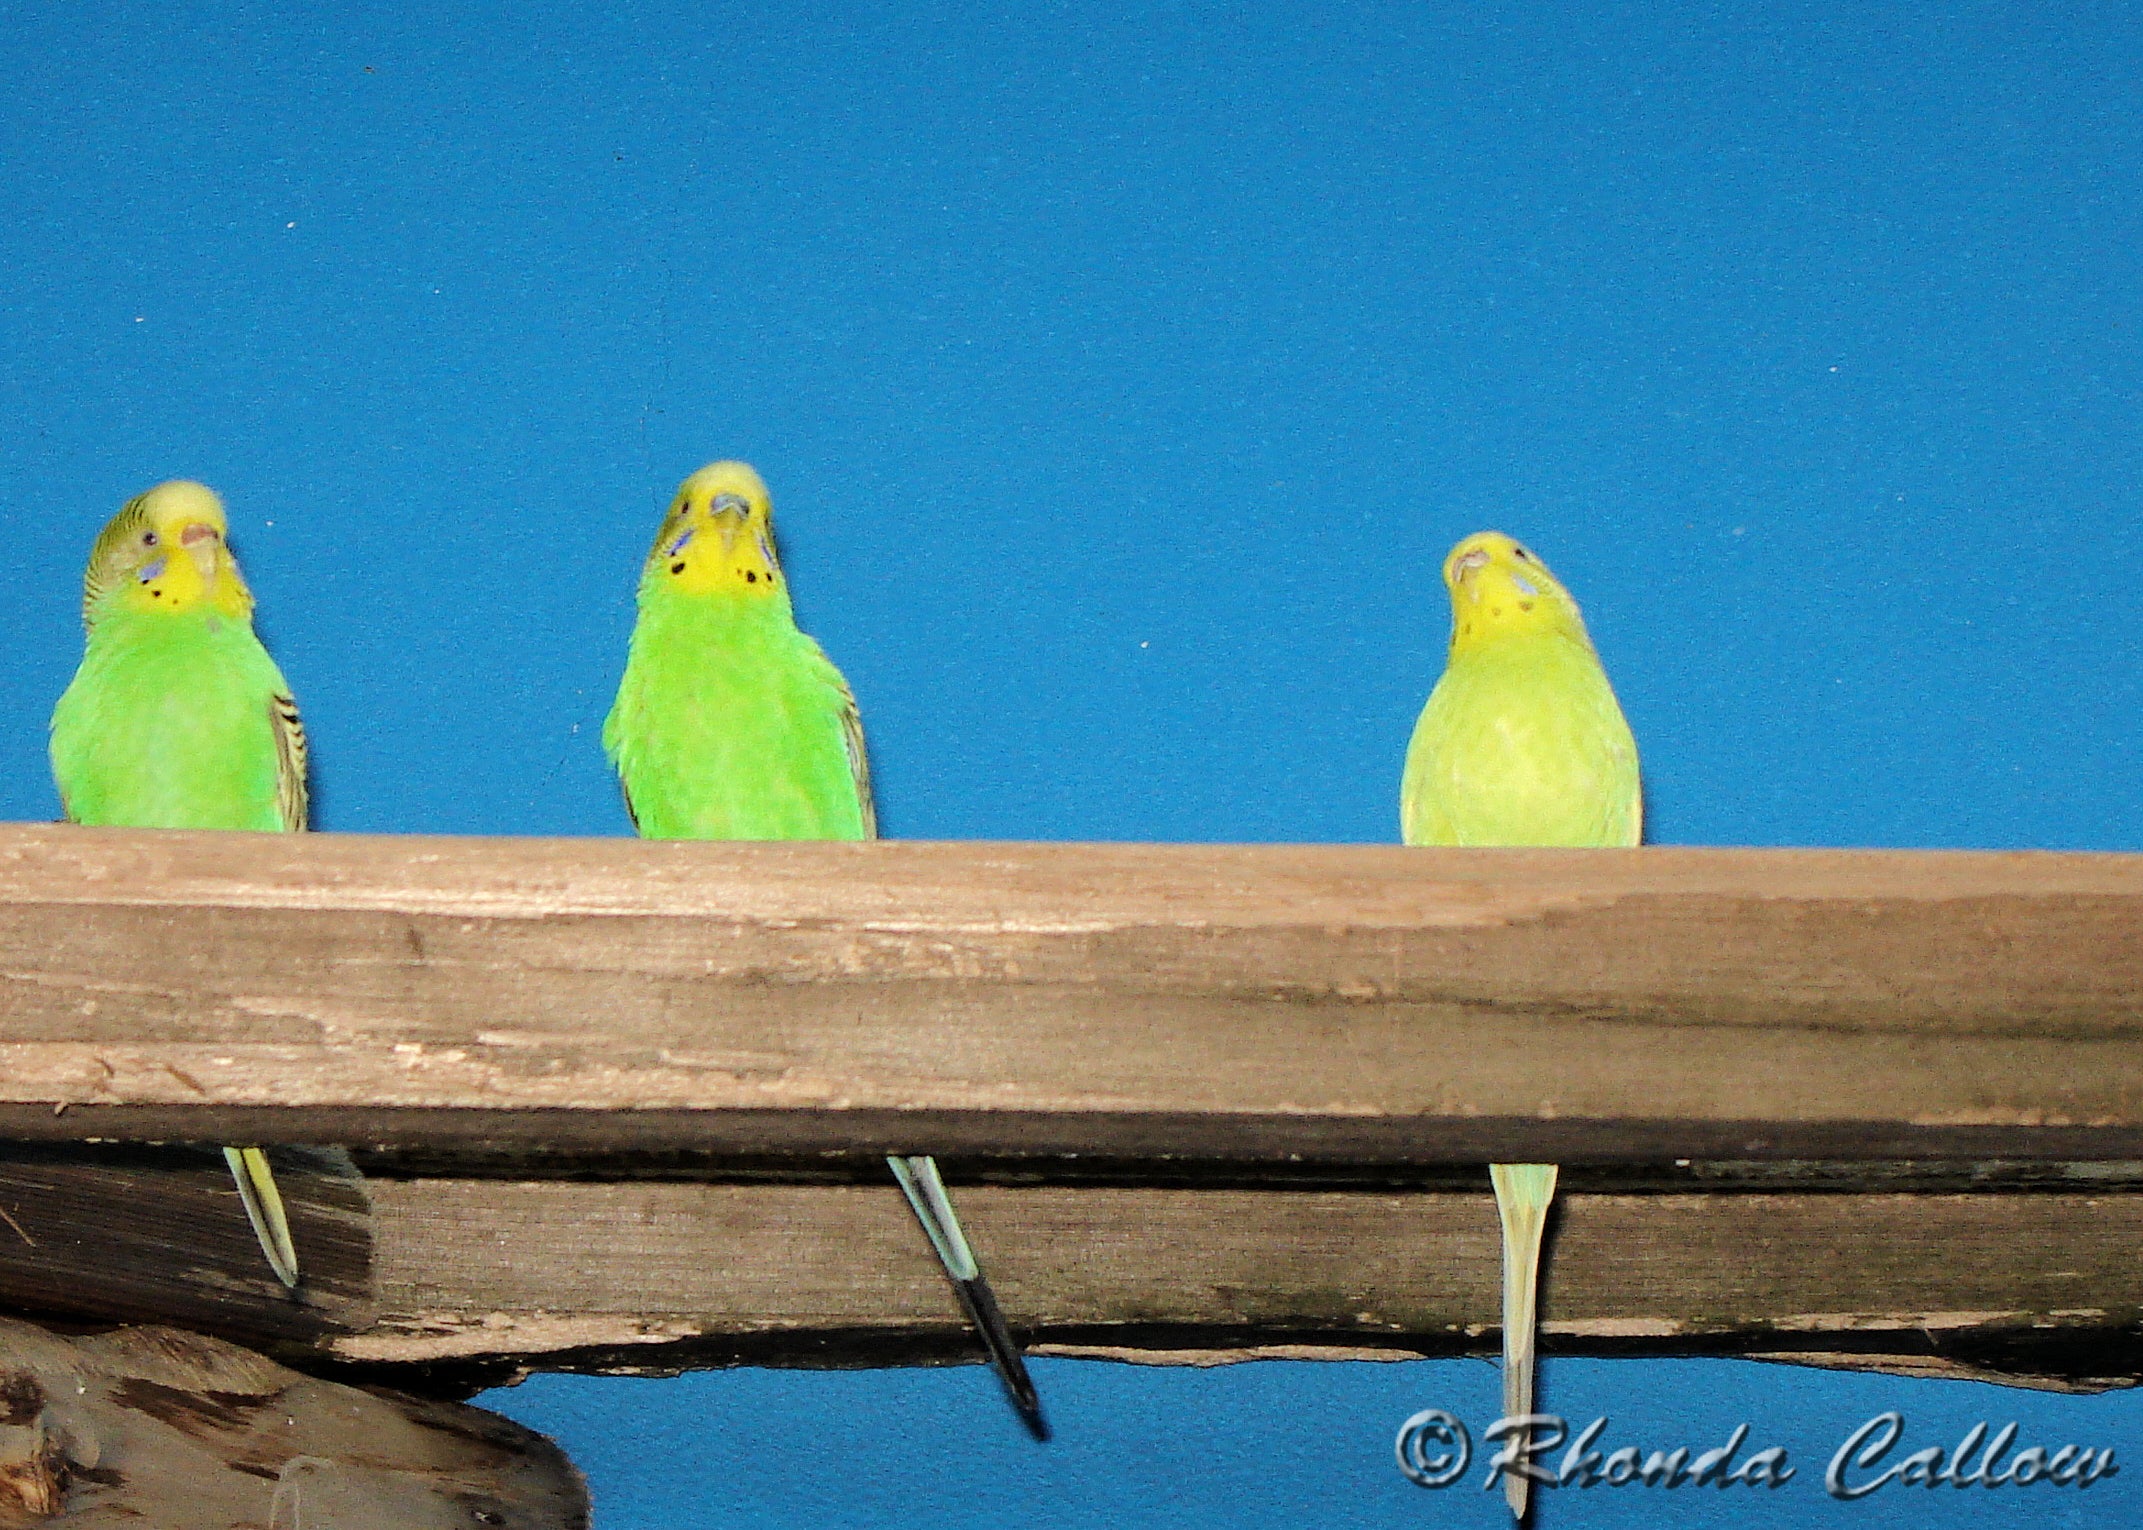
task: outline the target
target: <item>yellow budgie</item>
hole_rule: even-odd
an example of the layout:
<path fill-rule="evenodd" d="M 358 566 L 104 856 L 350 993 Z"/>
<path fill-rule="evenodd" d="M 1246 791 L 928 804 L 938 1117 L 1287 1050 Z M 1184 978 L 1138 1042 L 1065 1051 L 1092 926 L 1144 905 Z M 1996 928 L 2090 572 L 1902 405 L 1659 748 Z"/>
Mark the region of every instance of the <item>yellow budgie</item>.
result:
<path fill-rule="evenodd" d="M 1636 746 L 1573 599 L 1536 556 L 1505 534 L 1485 531 L 1462 540 L 1444 562 L 1444 577 L 1454 611 L 1447 668 L 1419 718 L 1408 753 L 1402 787 L 1402 834 L 1407 844 L 1450 846 L 1634 846 L 1641 836 L 1641 801 Z M 1512 1418 L 1532 1412 L 1539 1249 L 1557 1172 L 1555 1165 L 1503 1164 L 1490 1166 L 1503 1230 L 1503 1413 Z M 1515 1474 L 1504 1479 L 1512 1513 L 1524 1517 L 1528 1480 Z"/>

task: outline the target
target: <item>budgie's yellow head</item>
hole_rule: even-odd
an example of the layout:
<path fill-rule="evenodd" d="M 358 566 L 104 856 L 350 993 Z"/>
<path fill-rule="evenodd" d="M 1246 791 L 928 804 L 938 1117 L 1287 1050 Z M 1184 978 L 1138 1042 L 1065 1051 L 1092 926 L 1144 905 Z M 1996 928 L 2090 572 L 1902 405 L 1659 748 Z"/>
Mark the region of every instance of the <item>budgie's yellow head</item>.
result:
<path fill-rule="evenodd" d="M 686 593 L 760 599 L 776 596 L 782 581 L 773 539 L 770 495 L 760 476 L 745 462 L 726 460 L 710 464 L 687 478 L 677 492 L 647 563 L 645 578 L 649 583 Z"/>
<path fill-rule="evenodd" d="M 93 625 L 102 612 L 114 606 L 133 611 L 183 613 L 205 610 L 236 618 L 249 617 L 253 602 L 227 544 L 227 522 L 221 499 L 203 484 L 176 479 L 160 484 L 127 503 L 104 527 L 92 549 L 85 576 L 84 619 Z"/>
<path fill-rule="evenodd" d="M 1578 605 L 1544 564 L 1525 547 L 1502 532 L 1478 532 L 1460 541 L 1446 557 L 1443 573 L 1453 606 L 1452 654 L 1456 655 L 1508 635 L 1557 631 L 1587 639 Z"/>

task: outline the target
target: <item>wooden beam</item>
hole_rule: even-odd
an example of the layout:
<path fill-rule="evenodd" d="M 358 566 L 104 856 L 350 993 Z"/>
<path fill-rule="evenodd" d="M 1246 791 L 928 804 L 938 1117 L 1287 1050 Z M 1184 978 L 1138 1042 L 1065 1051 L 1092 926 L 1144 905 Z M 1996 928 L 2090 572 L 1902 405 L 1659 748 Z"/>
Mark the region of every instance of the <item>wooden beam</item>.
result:
<path fill-rule="evenodd" d="M 12 1310 L 126 1322 L 164 1322 L 193 1327 L 257 1347 L 306 1352 L 325 1334 L 359 1330 L 371 1324 L 374 1271 L 371 1200 L 346 1154 L 280 1147 L 274 1154 L 277 1180 L 301 1257 L 303 1282 L 295 1293 L 281 1286 L 261 1254 L 220 1151 L 176 1146 L 0 1143 L 0 1305 Z"/>
<path fill-rule="evenodd" d="M 502 1359 L 525 1366 L 652 1370 L 725 1362 L 855 1364 L 969 1351 L 964 1322 L 919 1233 L 889 1186 L 378 1181 L 378 1320 L 330 1342 L 346 1358 L 403 1363 Z M 1953 1365 L 2126 1384 L 2136 1374 L 2143 1299 L 2143 1196 L 1739 1194 L 1565 1197 L 1550 1247 L 1542 1311 L 1549 1352 L 1811 1353 L 1944 1359 Z M 1041 1352 L 1195 1364 L 1267 1354 L 1386 1358 L 1492 1350 L 1499 1311 L 1498 1220 L 1489 1194 L 1112 1189 L 970 1185 L 959 1190 L 961 1211 L 1012 1322 Z"/>
<path fill-rule="evenodd" d="M 1779 851 L 1437 851 L 1390 848 L 918 844 L 715 844 L 194 834 L 17 825 L 0 830 L 0 1131 L 10 1135 L 808 1153 L 831 1150 L 1400 1162 L 1748 1157 L 2143 1157 L 2143 856 Z"/>
<path fill-rule="evenodd" d="M 970 1359 L 973 1340 L 883 1165 L 821 1165 L 817 1183 L 777 1180 L 778 1165 L 728 1165 L 736 1180 L 354 1179 L 340 1156 L 278 1148 L 277 1165 L 308 1272 L 302 1292 L 283 1293 L 255 1250 L 218 1155 L 175 1147 L 0 1146 L 0 1306 L 103 1323 L 157 1312 L 301 1365 L 356 1364 L 394 1385 L 461 1390 L 526 1369 L 666 1370 L 734 1363 L 843 1366 Z M 1551 1236 L 1544 1313 L 1551 1352 L 1753 1354 L 2102 1385 L 2143 1372 L 2143 1165 L 1805 1165 L 1781 1163 L 1573 1172 Z M 1009 1311 L 1036 1351 L 1180 1365 L 1265 1356 L 1395 1358 L 1492 1350 L 1497 1316 L 1497 1222 L 1481 1168 L 1402 1172 L 1419 1183 L 1213 1182 L 977 1182 L 955 1167 L 958 1200 Z M 1598 1188 L 1651 1183 L 1649 1194 Z"/>

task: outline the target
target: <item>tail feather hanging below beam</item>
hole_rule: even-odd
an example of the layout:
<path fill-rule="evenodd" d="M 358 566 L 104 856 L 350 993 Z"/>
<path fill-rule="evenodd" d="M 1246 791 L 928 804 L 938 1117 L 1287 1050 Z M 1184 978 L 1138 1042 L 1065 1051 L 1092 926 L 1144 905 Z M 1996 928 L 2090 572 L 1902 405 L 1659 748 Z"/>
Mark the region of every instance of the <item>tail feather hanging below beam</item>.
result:
<path fill-rule="evenodd" d="M 284 1286 L 295 1289 L 299 1281 L 298 1258 L 282 1199 L 265 1152 L 259 1147 L 225 1147 L 225 1156 L 249 1221 L 267 1261 Z"/>
<path fill-rule="evenodd" d="M 1490 1166 L 1502 1229 L 1503 1267 L 1503 1413 L 1506 1418 L 1520 1418 L 1533 1411 L 1539 1259 L 1545 1223 L 1557 1182 L 1556 1165 L 1496 1164 Z M 1515 1517 L 1522 1519 L 1527 1509 L 1529 1479 L 1513 1473 L 1505 1477 L 1505 1497 Z"/>
<path fill-rule="evenodd" d="M 963 1233 L 933 1158 L 926 1155 L 890 1156 L 887 1161 L 939 1259 L 969 1319 L 980 1336 L 993 1366 L 1027 1429 L 1037 1440 L 1046 1440 L 1050 1433 L 1020 1350 Z"/>

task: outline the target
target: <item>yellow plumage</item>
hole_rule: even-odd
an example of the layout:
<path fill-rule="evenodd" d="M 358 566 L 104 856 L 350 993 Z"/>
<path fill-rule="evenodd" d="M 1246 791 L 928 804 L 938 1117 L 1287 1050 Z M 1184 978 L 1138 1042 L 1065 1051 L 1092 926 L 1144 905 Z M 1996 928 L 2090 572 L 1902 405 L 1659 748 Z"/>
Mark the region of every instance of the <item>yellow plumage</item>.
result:
<path fill-rule="evenodd" d="M 1575 601 L 1532 552 L 1502 533 L 1483 532 L 1460 541 L 1444 564 L 1454 621 L 1446 670 L 1420 716 L 1408 751 L 1401 793 L 1402 835 L 1407 844 L 1454 846 L 1634 846 L 1641 836 L 1641 796 L 1635 743 L 1590 640 Z M 1557 1177 L 1555 1165 L 1491 1165 L 1503 1236 L 1504 1413 L 1516 1417 L 1532 1411 L 1538 1252 Z M 1524 1516 L 1528 1482 L 1511 1475 L 1504 1488 L 1514 1515 Z"/>

